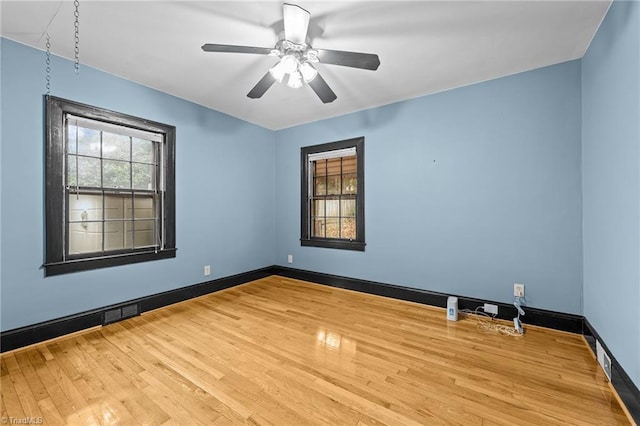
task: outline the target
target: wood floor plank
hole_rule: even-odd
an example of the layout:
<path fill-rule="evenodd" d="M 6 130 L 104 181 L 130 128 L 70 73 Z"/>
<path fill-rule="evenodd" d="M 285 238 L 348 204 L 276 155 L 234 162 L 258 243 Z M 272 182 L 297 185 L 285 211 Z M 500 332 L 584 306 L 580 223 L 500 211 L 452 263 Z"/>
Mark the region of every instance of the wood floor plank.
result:
<path fill-rule="evenodd" d="M 446 320 L 442 309 L 318 285 L 283 277 L 273 276 L 186 301 L 100 328 L 0 355 L 1 401 L 2 416 L 18 418 L 42 416 L 45 424 L 252 425 L 457 425 L 544 425 L 627 424 L 631 423 L 582 337 L 527 325 L 525 336 L 507 336 L 485 328 L 473 316 L 454 323 Z"/>
<path fill-rule="evenodd" d="M 2 375 L 0 383 L 2 396 L 1 400 L 2 402 L 2 412 L 1 414 L 3 418 L 8 418 L 11 416 L 19 418 L 25 417 L 24 411 L 16 390 L 9 374 L 7 373 L 6 375 Z"/>
<path fill-rule="evenodd" d="M 47 419 L 47 423 L 57 425 L 62 425 L 66 423 L 53 401 L 50 397 L 45 398 L 45 399 L 38 401 L 42 414 L 42 420 Z"/>
<path fill-rule="evenodd" d="M 19 365 L 18 359 L 14 355 L 13 359 L 15 363 L 15 368 L 9 368 L 9 375 L 13 388 L 22 407 L 23 412 L 28 413 L 30 417 L 38 417 L 42 415 L 37 400 L 37 396 L 33 394 L 28 381 Z"/>

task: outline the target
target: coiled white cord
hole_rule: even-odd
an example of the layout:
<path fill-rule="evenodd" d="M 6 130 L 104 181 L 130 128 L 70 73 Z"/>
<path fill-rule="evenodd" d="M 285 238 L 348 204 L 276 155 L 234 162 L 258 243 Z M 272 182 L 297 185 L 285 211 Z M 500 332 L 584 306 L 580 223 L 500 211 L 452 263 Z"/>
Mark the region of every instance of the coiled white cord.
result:
<path fill-rule="evenodd" d="M 473 318 L 476 322 L 477 328 L 482 330 L 487 333 L 494 334 L 501 334 L 511 336 L 522 337 L 523 333 L 518 332 L 514 327 L 510 327 L 502 324 L 498 324 L 493 322 L 496 316 L 486 313 L 483 306 L 478 306 L 475 310 L 467 309 L 461 309 L 459 312 L 465 315 L 469 316 L 473 315 Z M 520 312 L 518 312 L 518 317 L 519 319 Z"/>

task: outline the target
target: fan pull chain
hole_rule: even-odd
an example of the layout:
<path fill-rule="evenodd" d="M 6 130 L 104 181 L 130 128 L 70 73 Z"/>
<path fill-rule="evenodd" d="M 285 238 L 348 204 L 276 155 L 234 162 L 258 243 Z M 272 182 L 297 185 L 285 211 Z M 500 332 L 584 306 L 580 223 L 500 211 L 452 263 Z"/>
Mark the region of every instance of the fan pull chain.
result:
<path fill-rule="evenodd" d="M 75 60 L 74 65 L 75 73 L 79 75 L 79 0 L 74 0 L 74 4 L 75 8 L 74 15 L 75 19 L 74 22 L 74 40 L 75 44 L 74 48 Z"/>
<path fill-rule="evenodd" d="M 49 95 L 50 93 L 51 82 L 50 84 L 51 76 L 51 62 L 50 53 L 51 45 L 49 33 L 47 31 L 46 36 L 46 67 L 45 72 L 46 70 L 46 76 L 45 78 L 46 82 L 45 87 L 46 85 L 46 94 Z"/>

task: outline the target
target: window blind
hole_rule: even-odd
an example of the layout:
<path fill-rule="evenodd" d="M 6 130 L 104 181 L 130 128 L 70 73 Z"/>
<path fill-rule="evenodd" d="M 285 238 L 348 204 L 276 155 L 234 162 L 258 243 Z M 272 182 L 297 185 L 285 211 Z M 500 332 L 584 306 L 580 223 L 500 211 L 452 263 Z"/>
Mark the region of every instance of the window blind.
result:
<path fill-rule="evenodd" d="M 163 135 L 158 133 L 150 132 L 129 127 L 94 120 L 69 114 L 67 114 L 66 119 L 68 124 L 80 127 L 111 133 L 157 142 L 163 142 Z"/>
<path fill-rule="evenodd" d="M 342 157 L 355 156 L 356 154 L 356 147 L 351 147 L 349 148 L 341 149 L 309 154 L 306 159 L 310 162 L 322 160 Z"/>

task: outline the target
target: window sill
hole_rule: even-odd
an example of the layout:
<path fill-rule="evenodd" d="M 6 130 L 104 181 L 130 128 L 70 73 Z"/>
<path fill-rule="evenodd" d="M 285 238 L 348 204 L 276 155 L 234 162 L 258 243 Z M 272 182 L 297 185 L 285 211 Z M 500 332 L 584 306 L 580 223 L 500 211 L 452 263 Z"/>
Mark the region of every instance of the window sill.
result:
<path fill-rule="evenodd" d="M 90 258 L 70 260 L 59 262 L 53 262 L 44 264 L 45 276 L 52 276 L 81 271 L 84 271 L 128 264 L 171 258 L 175 258 L 177 249 L 173 248 L 157 252 L 153 251 L 120 254 L 114 255 Z"/>
<path fill-rule="evenodd" d="M 361 242 L 335 239 L 300 239 L 301 246 L 306 246 L 328 248 L 349 250 L 358 251 L 365 251 L 365 243 Z"/>

